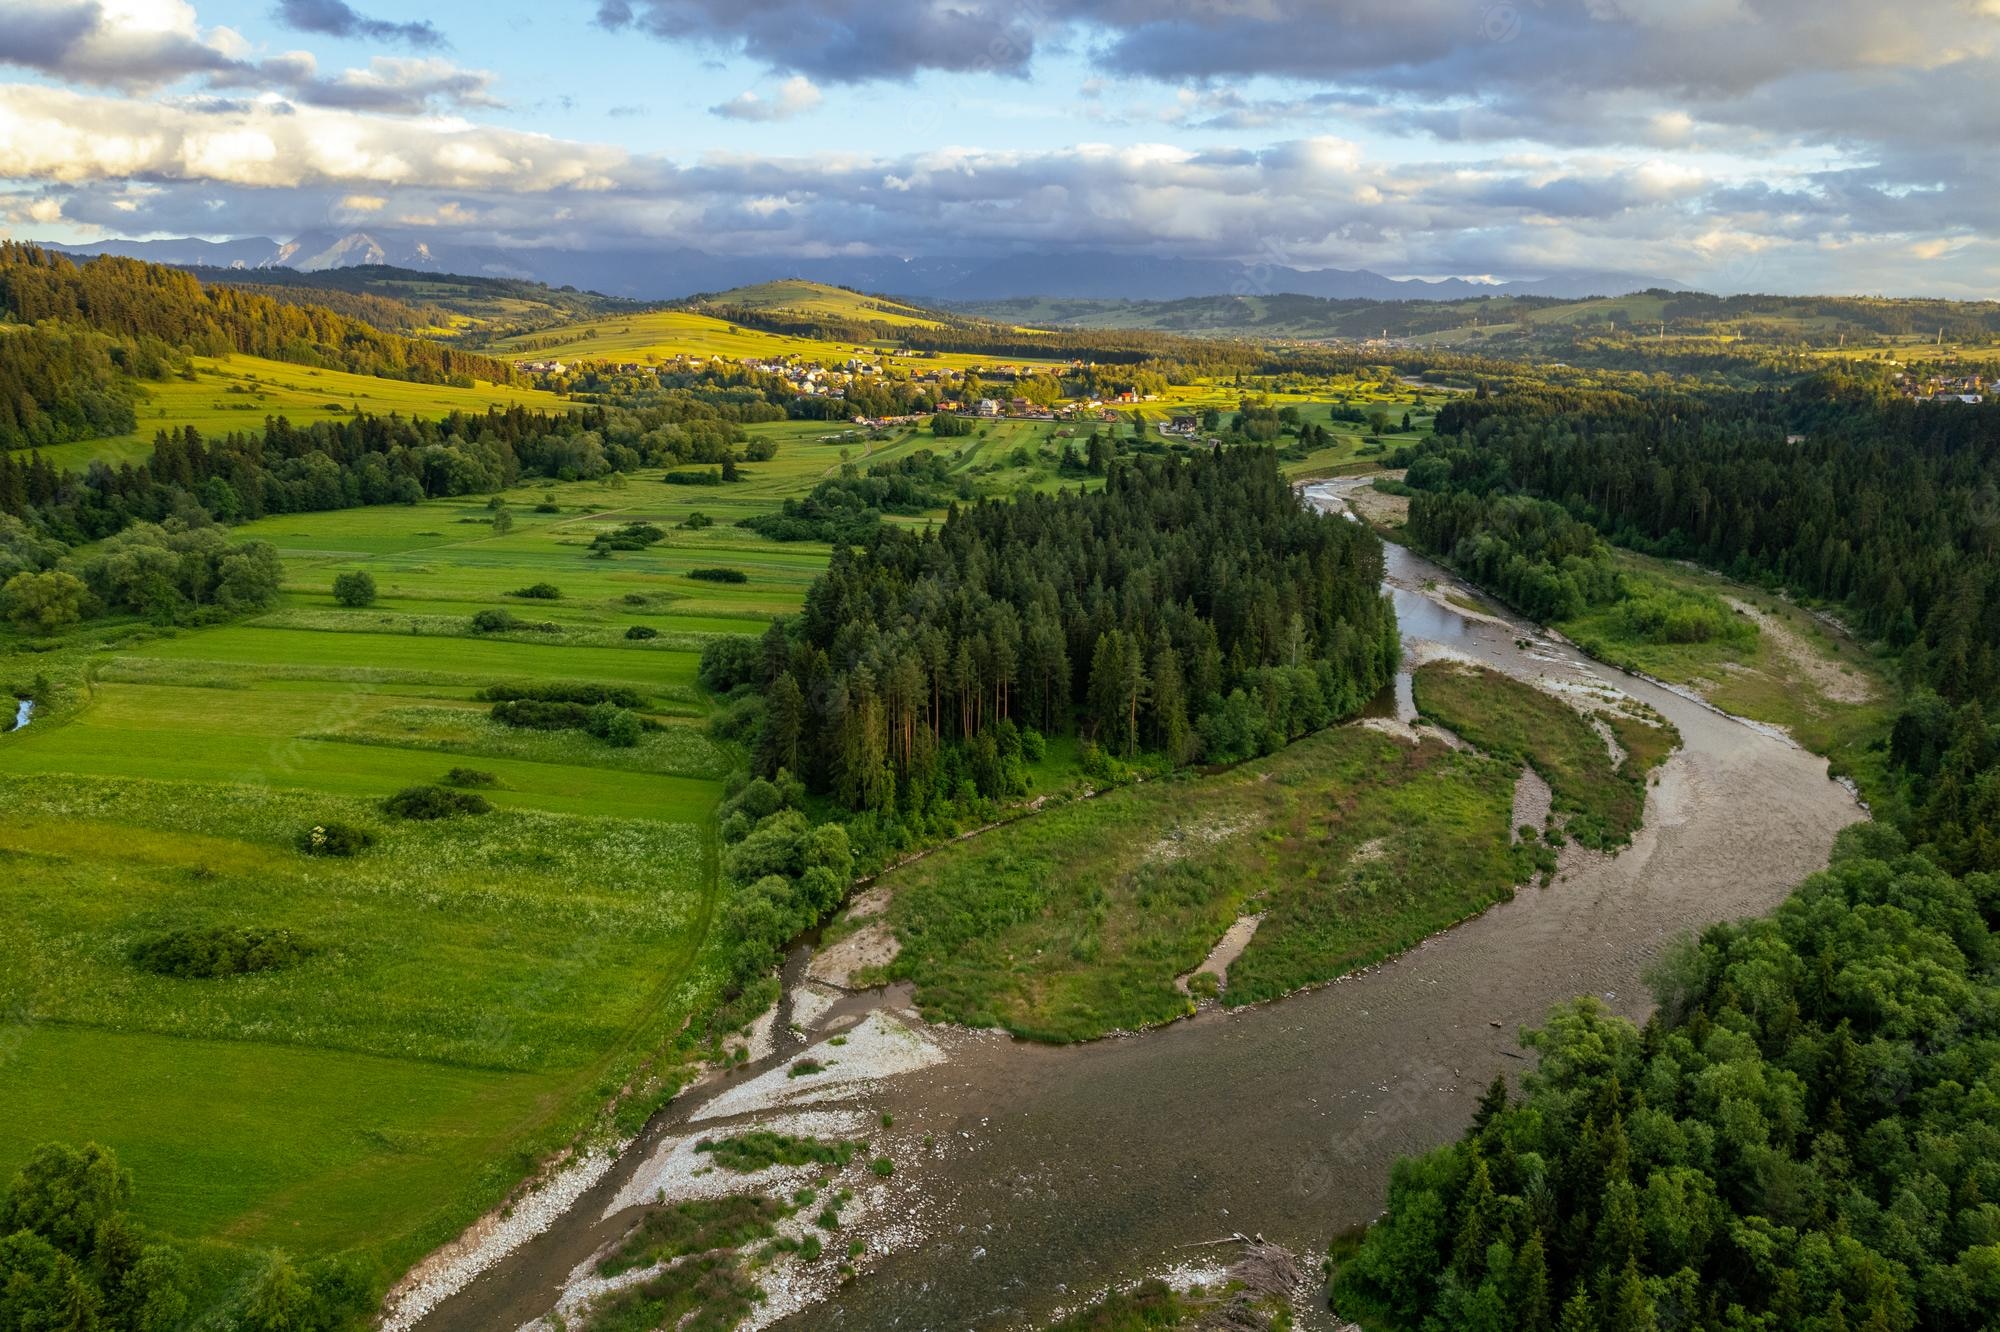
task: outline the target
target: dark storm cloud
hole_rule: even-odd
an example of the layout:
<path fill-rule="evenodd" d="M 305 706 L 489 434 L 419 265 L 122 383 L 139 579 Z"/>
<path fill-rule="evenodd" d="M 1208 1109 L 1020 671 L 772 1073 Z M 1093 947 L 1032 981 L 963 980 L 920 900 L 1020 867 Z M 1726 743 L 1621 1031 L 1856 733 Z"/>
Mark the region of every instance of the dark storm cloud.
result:
<path fill-rule="evenodd" d="M 804 74 L 821 83 L 846 84 L 902 79 L 922 71 L 1026 73 L 1036 49 L 1038 3 L 1000 4 L 982 0 L 961 4 L 890 4 L 875 0 L 771 0 L 765 3 L 719 0 L 607 0 L 598 7 L 597 22 L 612 30 L 632 28 L 667 41 L 696 43 L 743 53 L 775 69 Z"/>
<path fill-rule="evenodd" d="M 443 36 L 429 20 L 389 21 L 363 15 L 341 0 L 279 0 L 272 11 L 273 17 L 282 24 L 297 31 L 337 37 L 397 41 L 419 49 L 439 49 L 446 45 Z"/>

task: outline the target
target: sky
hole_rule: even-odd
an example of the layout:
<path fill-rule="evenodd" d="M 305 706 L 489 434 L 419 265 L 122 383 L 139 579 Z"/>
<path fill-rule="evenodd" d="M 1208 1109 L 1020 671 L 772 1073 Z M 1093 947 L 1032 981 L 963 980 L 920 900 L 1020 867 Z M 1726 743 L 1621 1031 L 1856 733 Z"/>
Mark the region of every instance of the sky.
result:
<path fill-rule="evenodd" d="M 1417 276 L 1517 279 L 1591 270 L 1646 274 L 1713 290 L 1988 297 L 2000 277 L 2000 0 L 1228 0 L 441 0 L 418 7 L 359 0 L 0 0 L 0 233 L 22 239 L 291 236 L 309 230 L 415 229 L 474 244 L 583 248 L 686 247 L 722 254 L 993 256 L 1075 249 Z"/>

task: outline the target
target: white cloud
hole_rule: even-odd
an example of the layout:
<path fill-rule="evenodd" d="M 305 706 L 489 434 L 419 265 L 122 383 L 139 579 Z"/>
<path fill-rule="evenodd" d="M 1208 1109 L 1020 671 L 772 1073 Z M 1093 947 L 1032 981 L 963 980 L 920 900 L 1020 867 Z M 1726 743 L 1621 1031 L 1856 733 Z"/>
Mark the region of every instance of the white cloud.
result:
<path fill-rule="evenodd" d="M 817 108 L 823 100 L 822 92 L 805 76 L 794 76 L 784 83 L 775 97 L 767 99 L 754 91 L 745 91 L 733 99 L 710 108 L 712 114 L 729 119 L 764 122 L 786 120 Z"/>

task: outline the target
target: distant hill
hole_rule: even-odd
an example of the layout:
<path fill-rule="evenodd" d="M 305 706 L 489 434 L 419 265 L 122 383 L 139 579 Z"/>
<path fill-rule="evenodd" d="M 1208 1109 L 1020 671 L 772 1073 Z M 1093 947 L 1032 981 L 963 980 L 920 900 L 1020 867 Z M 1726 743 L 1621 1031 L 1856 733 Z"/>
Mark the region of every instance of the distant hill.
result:
<path fill-rule="evenodd" d="M 1365 270 L 1309 269 L 1099 252 L 1040 253 L 1005 257 L 845 257 L 805 259 L 790 255 L 720 256 L 689 248 L 662 247 L 591 251 L 546 247 L 504 248 L 463 244 L 446 236 L 404 229 L 373 229 L 353 232 L 311 231 L 284 243 L 260 237 L 220 243 L 202 240 L 112 241 L 53 248 L 85 253 L 114 253 L 177 265 L 322 272 L 355 266 L 384 265 L 422 271 L 527 280 L 646 300 L 669 299 L 790 279 L 895 295 L 919 302 L 985 301 L 1038 296 L 1135 300 L 1172 300 L 1195 296 L 1290 293 L 1337 299 L 1434 300 L 1493 294 L 1562 296 L 1618 295 L 1649 288 L 1678 289 L 1679 284 L 1657 277 L 1599 272 L 1557 274 L 1527 282 L 1484 284 L 1458 279 L 1395 279 Z"/>
<path fill-rule="evenodd" d="M 1532 293 L 1497 294 L 1451 300 L 1326 299 L 1300 295 L 1198 297 L 1167 301 L 1086 300 L 1045 298 L 971 302 L 953 308 L 974 316 L 1017 324 L 1085 330 L 1144 329 L 1189 336 L 1273 340 L 1361 340 L 1384 337 L 1507 355 L 1572 353 L 1587 340 L 1702 337 L 1733 343 L 1829 347 L 1845 339 L 1905 339 L 1938 333 L 1953 341 L 1986 342 L 2000 334 L 2000 304 L 1907 298 L 1744 295 L 1732 297 L 1657 288 L 1628 294 L 1577 299 Z"/>
<path fill-rule="evenodd" d="M 644 303 L 519 279 L 467 276 L 380 265 L 366 265 L 305 272 L 284 268 L 218 268 L 188 265 L 188 269 L 206 284 L 234 286 L 270 294 L 292 292 L 291 298 L 347 310 L 344 300 L 360 302 L 352 308 L 377 326 L 438 336 L 474 332 L 487 337 L 508 336 L 574 320 L 644 309 Z M 390 322 L 378 302 L 396 302 L 425 316 L 413 324 Z"/>

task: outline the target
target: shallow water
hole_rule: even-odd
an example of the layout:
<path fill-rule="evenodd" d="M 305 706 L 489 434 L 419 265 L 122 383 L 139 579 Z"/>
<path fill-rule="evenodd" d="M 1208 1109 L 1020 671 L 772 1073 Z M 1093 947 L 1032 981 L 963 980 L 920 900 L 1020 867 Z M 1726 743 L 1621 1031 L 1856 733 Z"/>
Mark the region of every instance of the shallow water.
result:
<path fill-rule="evenodd" d="M 927 1242 L 875 1261 L 861 1279 L 779 1327 L 925 1330 L 1036 1325 L 1114 1282 L 1213 1251 L 1187 1246 L 1240 1232 L 1275 1239 L 1310 1257 L 1334 1234 L 1378 1213 L 1393 1159 L 1456 1137 L 1489 1080 L 1526 1067 L 1517 1032 L 1572 995 L 1595 994 L 1630 1017 L 1646 1012 L 1642 971 L 1677 934 L 1709 922 L 1770 910 L 1800 877 L 1822 866 L 1835 832 L 1862 813 L 1818 757 L 1683 696 L 1604 670 L 1530 626 L 1467 616 L 1423 593 L 1424 584 L 1457 585 L 1445 570 L 1392 545 L 1386 569 L 1411 660 L 1452 652 L 1526 678 L 1618 688 L 1658 709 L 1680 728 L 1686 746 L 1660 770 L 1635 844 L 1615 859 L 1583 853 L 1551 888 L 1530 890 L 1374 969 L 1261 1008 L 1203 1016 L 1142 1035 L 1059 1049 L 991 1039 L 962 1043 L 948 1064 L 881 1083 L 867 1103 L 951 1150 L 898 1163 L 897 1177 L 921 1189 L 930 1220 Z M 514 1327 L 548 1308 L 564 1272 L 608 1236 L 599 1208 L 584 1207 L 435 1314 L 426 1327 Z M 1333 509 L 1346 482 L 1308 490 L 1309 501 Z M 1412 716 L 1407 672 L 1395 689 L 1397 715 Z M 650 1132 L 656 1136 L 693 1112 L 677 1103 Z"/>
<path fill-rule="evenodd" d="M 18 699 L 17 704 L 17 711 L 13 730 L 19 730 L 29 724 L 35 706 L 32 699 Z"/>
<path fill-rule="evenodd" d="M 1648 1007 L 1640 973 L 1675 934 L 1716 919 L 1766 911 L 1824 860 L 1834 833 L 1861 814 L 1846 791 L 1828 779 L 1823 760 L 1672 693 L 1603 670 L 1529 626 L 1471 618 L 1420 592 L 1426 579 L 1453 586 L 1449 573 L 1397 546 L 1388 547 L 1388 582 L 1412 656 L 1446 648 L 1520 675 L 1615 685 L 1671 717 L 1687 742 L 1649 794 L 1646 828 L 1620 857 L 1590 857 L 1565 880 L 1518 897 L 1374 970 L 1255 1010 L 1209 1015 L 1145 1035 L 1061 1050 L 996 1041 L 886 1092 L 884 1106 L 942 1136 L 966 1132 L 972 1149 L 935 1164 L 935 1192 L 949 1199 L 948 1221 L 926 1246 L 892 1257 L 829 1303 L 782 1326 L 875 1329 L 1022 1325 L 1096 1292 L 1108 1283 L 1189 1256 L 1180 1246 L 1244 1231 L 1314 1252 L 1333 1234 L 1379 1213 L 1392 1160 L 1457 1136 L 1491 1077 L 1525 1067 L 1515 1034 L 1568 996 L 1591 993 L 1634 1018 Z M 1323 506 L 1339 502 L 1333 486 L 1308 493 Z"/>

